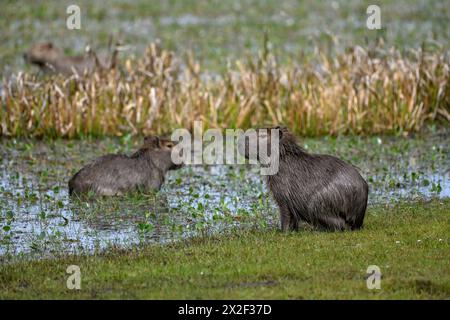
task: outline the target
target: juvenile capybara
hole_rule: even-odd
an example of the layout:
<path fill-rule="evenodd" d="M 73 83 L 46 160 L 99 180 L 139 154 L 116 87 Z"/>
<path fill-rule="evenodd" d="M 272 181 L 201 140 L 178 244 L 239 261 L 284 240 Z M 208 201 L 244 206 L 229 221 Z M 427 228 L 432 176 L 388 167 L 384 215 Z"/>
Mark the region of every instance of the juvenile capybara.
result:
<path fill-rule="evenodd" d="M 42 42 L 34 45 L 24 54 L 24 58 L 27 62 L 37 66 L 46 73 L 60 73 L 66 75 L 70 75 L 76 72 L 79 74 L 90 73 L 97 69 L 109 69 L 115 67 L 115 60 L 117 56 L 117 51 L 114 52 L 110 62 L 108 64 L 99 60 L 95 52 L 90 51 L 86 55 L 74 56 L 66 56 L 62 49 L 49 42 Z"/>
<path fill-rule="evenodd" d="M 69 195 L 92 193 L 96 195 L 122 195 L 129 192 L 138 191 L 146 192 L 159 190 L 165 179 L 165 175 L 168 170 L 178 169 L 182 166 L 174 164 L 171 159 L 171 154 L 174 144 L 171 140 L 162 139 L 156 136 L 149 136 L 144 139 L 144 143 L 139 150 L 130 156 L 119 154 L 111 154 L 100 157 L 84 167 L 73 176 L 69 182 Z"/>
<path fill-rule="evenodd" d="M 256 136 L 259 143 L 270 151 L 272 140 L 277 141 L 272 135 L 278 134 L 278 142 L 279 164 L 278 171 L 272 175 L 267 175 L 267 184 L 280 210 L 281 227 L 283 231 L 292 230 L 298 230 L 300 220 L 323 230 L 332 231 L 354 230 L 362 227 L 368 200 L 368 185 L 355 167 L 331 155 L 313 154 L 308 153 L 298 145 L 295 136 L 285 128 L 277 127 L 266 129 L 256 129 Z M 239 142 L 239 152 L 249 159 L 249 140 L 241 138 Z M 261 163 L 261 148 L 258 148 L 257 157 Z"/>

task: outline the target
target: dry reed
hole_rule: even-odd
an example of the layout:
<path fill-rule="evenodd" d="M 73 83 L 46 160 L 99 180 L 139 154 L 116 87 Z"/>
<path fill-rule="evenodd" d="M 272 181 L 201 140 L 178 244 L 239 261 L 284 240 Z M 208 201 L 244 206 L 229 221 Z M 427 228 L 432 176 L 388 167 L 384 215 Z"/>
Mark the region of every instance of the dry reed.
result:
<path fill-rule="evenodd" d="M 3 82 L 0 116 L 0 136 L 71 137 L 133 134 L 166 133 L 178 127 L 190 128 L 194 120 L 204 120 L 205 127 L 226 128 L 244 128 L 282 123 L 301 135 L 316 135 L 349 133 L 368 134 L 419 131 L 427 122 L 438 121 L 448 125 L 450 118 L 449 59 L 447 52 L 425 52 L 421 49 L 402 53 L 395 49 L 366 51 L 360 47 L 350 48 L 347 52 L 330 56 L 318 51 L 314 58 L 280 64 L 272 53 L 266 51 L 245 61 L 238 61 L 221 75 L 211 76 L 201 70 L 200 64 L 189 53 L 185 59 L 179 59 L 171 53 L 151 43 L 142 59 L 126 60 L 121 70 L 83 75 L 42 77 L 21 73 Z"/>

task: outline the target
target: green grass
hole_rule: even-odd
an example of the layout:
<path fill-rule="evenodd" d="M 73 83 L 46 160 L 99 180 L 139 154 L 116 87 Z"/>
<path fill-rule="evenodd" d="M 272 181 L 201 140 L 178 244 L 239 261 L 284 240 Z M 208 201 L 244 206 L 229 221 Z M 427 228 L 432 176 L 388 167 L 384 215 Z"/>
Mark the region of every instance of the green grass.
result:
<path fill-rule="evenodd" d="M 213 238 L 198 238 L 185 243 L 146 246 L 130 251 L 113 250 L 104 255 L 88 256 L 71 256 L 48 260 L 30 261 L 21 261 L 0 266 L 0 299 L 40 298 L 144 298 L 161 299 L 233 298 L 264 299 L 273 298 L 308 299 L 312 298 L 427 299 L 450 298 L 450 255 L 448 234 L 450 225 L 450 199 L 425 202 L 374 207 L 369 208 L 364 229 L 356 232 L 340 233 L 325 233 L 308 230 L 284 234 L 274 230 L 266 231 L 238 232 L 232 235 Z M 66 288 L 66 268 L 72 264 L 80 265 L 82 275 L 82 289 L 73 291 Z M 382 275 L 381 290 L 368 290 L 366 286 L 366 270 L 369 265 L 379 265 Z"/>

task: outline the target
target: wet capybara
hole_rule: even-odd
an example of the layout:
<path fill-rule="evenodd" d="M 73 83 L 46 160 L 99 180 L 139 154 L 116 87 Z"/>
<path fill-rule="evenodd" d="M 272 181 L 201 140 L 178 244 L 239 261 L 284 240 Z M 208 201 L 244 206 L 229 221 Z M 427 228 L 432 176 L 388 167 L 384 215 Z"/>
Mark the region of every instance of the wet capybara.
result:
<path fill-rule="evenodd" d="M 117 50 L 115 50 L 109 64 L 100 61 L 95 53 L 91 51 L 85 55 L 79 56 L 66 56 L 62 49 L 49 42 L 43 42 L 33 45 L 24 55 L 25 61 L 41 68 L 46 73 L 60 73 L 66 75 L 70 75 L 76 72 L 79 74 L 90 73 L 97 69 L 110 69 L 115 67 L 115 61 L 117 57 Z"/>
<path fill-rule="evenodd" d="M 267 144 L 267 149 L 271 150 L 270 143 L 274 140 L 273 135 L 278 133 L 278 144 L 279 162 L 278 171 L 272 175 L 267 175 L 267 184 L 280 210 L 281 227 L 283 231 L 292 230 L 298 230 L 300 220 L 323 230 L 332 231 L 354 230 L 362 227 L 368 200 L 368 185 L 355 167 L 331 155 L 313 154 L 308 153 L 299 146 L 294 135 L 285 128 L 278 127 L 266 129 L 256 129 L 256 136 L 261 145 Z M 241 138 L 239 150 L 245 157 L 249 159 L 249 144 L 247 138 L 244 143 Z M 260 148 L 258 148 L 258 158 L 261 162 Z"/>
<path fill-rule="evenodd" d="M 146 192 L 159 190 L 165 179 L 165 175 L 168 170 L 178 169 L 182 166 L 174 164 L 171 159 L 171 154 L 174 144 L 171 140 L 162 139 L 156 136 L 149 136 L 144 139 L 144 143 L 139 150 L 130 156 L 119 154 L 111 154 L 100 157 L 84 167 L 73 176 L 69 182 L 69 195 L 92 193 L 96 195 L 122 195 L 129 192 L 138 191 Z"/>

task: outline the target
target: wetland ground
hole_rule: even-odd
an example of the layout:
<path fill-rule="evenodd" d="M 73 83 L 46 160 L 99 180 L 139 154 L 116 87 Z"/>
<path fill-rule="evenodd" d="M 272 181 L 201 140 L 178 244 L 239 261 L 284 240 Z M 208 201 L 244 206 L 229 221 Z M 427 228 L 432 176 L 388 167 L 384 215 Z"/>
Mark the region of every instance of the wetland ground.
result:
<path fill-rule="evenodd" d="M 448 236 L 450 203 L 448 198 L 443 200 L 423 201 L 390 205 L 369 206 L 365 227 L 362 231 L 341 233 L 323 233 L 307 230 L 297 233 L 282 233 L 275 230 L 261 230 L 241 231 L 224 236 L 195 238 L 190 240 L 163 245 L 138 246 L 126 251 L 114 249 L 100 255 L 71 255 L 57 259 L 45 259 L 0 265 L 0 299 L 27 298 L 95 299 L 332 299 L 448 299 L 450 292 L 449 270 L 450 266 Z M 66 286 L 67 277 L 66 268 L 70 265 L 79 265 L 81 273 L 81 290 L 68 290 Z M 381 289 L 369 290 L 366 285 L 367 267 L 376 264 L 381 270 Z"/>
<path fill-rule="evenodd" d="M 67 180 L 82 166 L 94 158 L 107 153 L 130 153 L 140 144 L 140 139 L 126 136 L 122 138 L 38 141 L 33 139 L 3 139 L 0 149 L 0 203 L 2 207 L 0 219 L 0 259 L 5 261 L 26 257 L 42 258 L 68 254 L 99 253 L 110 247 L 128 248 L 149 243 L 164 243 L 201 236 L 217 236 L 238 230 L 272 230 L 278 227 L 278 212 L 255 168 L 245 165 L 188 166 L 168 174 L 166 183 L 159 193 L 151 195 L 133 195 L 116 198 L 86 199 L 70 199 L 67 190 Z M 448 129 L 443 129 L 413 138 L 383 136 L 365 137 L 311 138 L 301 139 L 302 146 L 310 152 L 334 154 L 358 166 L 370 187 L 369 204 L 373 207 L 379 205 L 390 206 L 398 202 L 406 201 L 410 202 L 450 197 L 450 135 Z"/>
<path fill-rule="evenodd" d="M 425 42 L 432 47 L 442 45 L 448 49 L 450 5 L 445 1 L 436 0 L 430 1 L 381 1 L 383 30 L 372 31 L 365 28 L 366 10 L 371 1 L 293 1 L 211 1 L 150 1 L 142 0 L 132 1 L 116 0 L 108 1 L 108 6 L 96 1 L 79 0 L 75 3 L 81 7 L 82 21 L 81 30 L 69 30 L 65 29 L 66 9 L 73 1 L 48 0 L 44 2 L 5 1 L 0 12 L 0 50 L 2 57 L 0 64 L 0 75 L 32 69 L 24 64 L 22 53 L 36 40 L 55 40 L 70 53 L 81 53 L 88 44 L 99 49 L 106 49 L 110 34 L 129 46 L 129 53 L 140 56 L 150 41 L 160 39 L 164 47 L 181 54 L 190 48 L 205 65 L 205 70 L 218 71 L 226 68 L 227 62 L 242 58 L 246 52 L 256 53 L 262 45 L 262 30 L 268 30 L 273 49 L 286 60 L 298 56 L 300 52 L 313 55 L 315 46 L 330 48 L 337 46 L 336 39 L 342 47 L 355 44 L 364 45 L 380 36 L 389 44 L 407 48 L 415 48 Z"/>
<path fill-rule="evenodd" d="M 398 122 L 389 136 L 374 134 L 368 136 L 300 137 L 300 143 L 310 152 L 334 154 L 359 167 L 370 186 L 369 205 L 364 230 L 337 234 L 318 232 L 304 226 L 299 233 L 280 233 L 278 212 L 256 170 L 247 166 L 191 166 L 170 173 L 162 190 L 156 194 L 84 200 L 68 198 L 67 183 L 72 174 L 92 159 L 106 153 L 131 153 L 140 143 L 141 137 L 128 134 L 130 127 L 120 130 L 121 138 L 94 137 L 95 131 L 74 139 L 62 139 L 50 130 L 32 139 L 32 123 L 24 122 L 24 130 L 0 137 L 0 299 L 47 298 L 124 298 L 183 299 L 209 298 L 358 299 L 450 299 L 450 131 L 447 118 L 426 122 L 424 132 L 403 131 L 416 121 L 406 109 L 403 119 L 393 112 L 385 114 Z M 120 57 L 122 65 L 131 57 L 141 57 L 149 43 L 160 41 L 163 47 L 184 58 L 192 53 L 201 64 L 200 75 L 214 78 L 265 49 L 276 54 L 280 66 L 301 62 L 304 57 L 314 57 L 319 52 L 332 56 L 354 47 L 377 50 L 376 46 L 382 41 L 384 53 L 394 46 L 407 57 L 409 49 L 444 53 L 440 61 L 448 64 L 450 5 L 445 1 L 378 1 L 382 11 L 382 30 L 370 31 L 365 27 L 367 7 L 372 1 L 181 1 L 111 0 L 106 7 L 101 1 L 78 0 L 82 13 L 82 29 L 76 31 L 65 29 L 66 9 L 72 1 L 46 1 L 30 2 L 6 0 L 0 12 L 0 75 L 5 81 L 0 85 L 1 111 L 6 110 L 5 85 L 10 76 L 34 73 L 36 69 L 24 63 L 22 53 L 36 41 L 52 40 L 69 54 L 81 54 L 88 44 L 104 54 L 110 34 L 128 48 Z M 423 102 L 412 97 L 411 106 L 435 105 L 433 97 L 441 95 L 441 113 L 448 110 L 448 83 L 426 88 Z M 81 267 L 82 290 L 68 290 L 66 267 L 74 264 Z M 369 290 L 366 285 L 368 265 L 379 265 L 382 275 L 381 290 Z M 32 91 L 28 96 L 35 106 L 34 112 L 43 111 Z M 21 96 L 16 99 L 20 117 L 24 113 Z M 409 87 L 402 91 L 394 84 L 392 93 L 410 93 Z M 38 76 L 43 86 L 58 83 Z M 444 67 L 435 72 L 435 80 L 449 70 Z M 418 69 L 418 85 L 423 84 L 420 75 L 429 69 Z M 237 104 L 227 113 L 239 115 Z M 370 108 L 387 111 L 375 103 Z M 240 126 L 238 117 L 229 126 Z M 314 107 L 317 99 L 308 95 Z M 375 93 L 386 94 L 380 86 Z M 262 111 L 258 103 L 254 113 Z M 35 127 L 43 126 L 39 118 Z"/>

